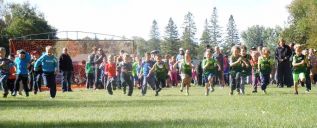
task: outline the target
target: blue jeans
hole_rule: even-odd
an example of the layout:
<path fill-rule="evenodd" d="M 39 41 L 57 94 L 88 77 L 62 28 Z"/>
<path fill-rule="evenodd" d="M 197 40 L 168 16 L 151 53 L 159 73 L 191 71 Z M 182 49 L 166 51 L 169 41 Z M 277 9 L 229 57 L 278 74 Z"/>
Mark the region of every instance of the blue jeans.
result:
<path fill-rule="evenodd" d="M 71 78 L 72 72 L 70 71 L 62 71 L 62 77 L 63 75 L 62 84 L 62 89 L 64 92 L 67 91 L 71 91 L 72 90 L 71 87 Z"/>
<path fill-rule="evenodd" d="M 9 91 L 7 84 L 8 75 L 2 75 L 4 74 L 0 75 L 0 82 L 2 89 L 3 87 L 4 93 L 4 94 L 8 94 L 8 89 Z"/>
<path fill-rule="evenodd" d="M 241 75 L 241 73 L 240 72 L 236 72 L 234 73 L 230 73 L 230 79 L 229 77 L 230 81 L 231 91 L 232 93 L 236 88 L 238 93 L 239 92 L 240 92 L 239 88 L 240 90 Z"/>
<path fill-rule="evenodd" d="M 37 92 L 38 90 L 41 91 L 42 76 L 42 73 L 40 72 L 34 72 L 33 80 L 34 92 Z"/>
<path fill-rule="evenodd" d="M 56 95 L 56 85 L 55 76 L 54 72 L 46 72 L 44 73 L 43 74 L 43 80 L 45 84 L 46 82 L 46 84 L 50 89 L 50 95 L 53 99 Z"/>
<path fill-rule="evenodd" d="M 269 85 L 270 79 L 270 74 L 262 74 L 261 72 L 260 76 L 261 80 L 261 88 L 262 90 L 266 90 L 268 83 Z"/>
<path fill-rule="evenodd" d="M 143 76 L 143 82 L 141 88 L 141 92 L 144 96 L 146 94 L 147 88 L 147 84 L 149 84 L 153 90 L 157 88 L 155 87 L 156 85 L 155 78 L 152 76 L 149 77 Z"/>

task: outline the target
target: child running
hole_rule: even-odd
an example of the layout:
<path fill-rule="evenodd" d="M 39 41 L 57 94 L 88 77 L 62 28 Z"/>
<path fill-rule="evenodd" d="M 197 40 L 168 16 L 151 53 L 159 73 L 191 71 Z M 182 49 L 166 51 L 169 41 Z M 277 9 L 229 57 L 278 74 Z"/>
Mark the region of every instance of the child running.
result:
<path fill-rule="evenodd" d="M 31 57 L 29 53 L 23 50 L 18 50 L 18 55 L 19 55 L 15 60 L 14 62 L 16 67 L 16 75 L 17 77 L 14 86 L 14 92 L 12 96 L 16 96 L 20 86 L 20 81 L 22 81 L 22 84 L 27 98 L 29 96 L 29 92 L 28 83 L 28 72 L 29 74 L 27 67 L 30 61 L 31 61 Z"/>
<path fill-rule="evenodd" d="M 162 59 L 161 55 L 159 54 L 157 55 L 156 56 L 156 63 L 155 63 L 150 71 L 150 73 L 154 72 L 156 76 L 156 79 L 155 96 L 158 96 L 160 91 L 161 91 L 161 88 L 164 88 L 166 86 L 166 82 L 168 71 L 168 66 L 165 65 L 167 64 L 163 62 Z"/>
<path fill-rule="evenodd" d="M 46 49 L 46 53 L 39 58 L 35 63 L 34 66 L 34 70 L 37 71 L 38 71 L 40 66 L 42 67 L 43 73 L 43 80 L 45 84 L 49 87 L 50 91 L 50 97 L 51 99 L 55 98 L 56 94 L 56 79 L 55 81 L 57 71 L 57 67 L 58 63 L 57 59 L 53 54 L 53 48 L 52 46 L 48 46 L 44 49 Z"/>
<path fill-rule="evenodd" d="M 208 51 L 204 53 L 206 54 L 206 60 L 205 58 L 202 62 L 202 66 L 204 71 L 205 84 L 206 82 L 205 87 L 205 95 L 208 96 L 209 94 L 209 88 L 212 93 L 214 90 L 214 83 L 217 71 L 221 71 L 219 63 L 213 58 L 212 59 L 212 55 L 211 52 Z"/>
<path fill-rule="evenodd" d="M 293 93 L 296 95 L 298 95 L 298 85 L 301 83 L 299 82 L 304 83 L 305 83 L 305 74 L 308 62 L 307 64 L 307 60 L 308 61 L 304 55 L 302 53 L 302 49 L 300 44 L 296 44 L 294 47 L 295 51 L 295 56 L 294 54 L 292 63 L 293 67 L 293 72 L 294 88 L 295 92 Z"/>
<path fill-rule="evenodd" d="M 251 58 L 250 62 L 252 69 L 252 83 L 253 89 L 252 93 L 257 93 L 257 87 L 260 82 L 260 73 L 258 69 L 258 59 L 260 55 L 261 54 L 256 51 L 254 51 L 251 56 L 253 57 Z"/>
<path fill-rule="evenodd" d="M 9 93 L 9 89 L 7 85 L 7 80 L 9 75 L 10 69 L 14 65 L 13 61 L 12 61 L 9 59 L 5 58 L 6 52 L 5 48 L 1 47 L 0 48 L 0 83 L 4 91 L 3 96 L 3 98 L 6 98 Z"/>
<path fill-rule="evenodd" d="M 242 60 L 241 59 L 242 65 L 241 79 L 240 83 L 241 81 L 240 86 L 240 94 L 242 94 L 242 96 L 245 92 L 245 84 L 247 83 L 247 79 L 251 74 L 252 68 L 250 64 L 251 57 L 248 53 L 247 55 L 247 50 L 246 46 L 242 45 L 240 48 L 241 50 L 241 54 L 240 52 L 241 56 Z"/>
<path fill-rule="evenodd" d="M 104 70 L 107 75 L 108 79 L 107 77 L 106 90 L 107 90 L 109 95 L 113 95 L 113 91 L 111 90 L 115 90 L 116 84 L 115 86 L 116 82 L 115 80 L 116 78 L 116 65 L 113 55 L 111 55 L 108 57 L 108 61 L 104 68 L 106 69 Z"/>
<path fill-rule="evenodd" d="M 270 79 L 270 75 L 272 70 L 273 64 L 272 60 L 270 58 L 270 52 L 268 48 L 267 47 L 263 47 L 262 50 L 262 56 L 259 58 L 258 63 L 258 69 L 260 72 L 261 84 L 261 88 L 264 94 L 268 93 L 266 91 L 266 90 L 268 83 L 269 85 Z"/>
<path fill-rule="evenodd" d="M 235 47 L 232 47 L 231 51 L 232 53 L 232 57 L 231 55 L 229 59 L 230 71 L 230 84 L 231 88 L 230 95 L 233 95 L 233 92 L 236 88 L 239 95 L 240 93 L 240 89 L 239 91 L 240 85 L 240 79 L 242 68 L 242 59 L 240 55 L 240 48 L 237 46 L 233 46 Z"/>
<path fill-rule="evenodd" d="M 154 75 L 150 74 L 150 70 L 151 70 L 155 62 L 150 59 L 151 57 L 151 55 L 148 51 L 145 55 L 145 60 L 141 65 L 141 70 L 139 74 L 139 76 L 142 76 L 143 78 L 143 82 L 141 88 L 141 92 L 142 96 L 146 96 L 145 95 L 147 91 L 147 84 L 149 84 L 153 90 L 154 88 L 155 90 L 155 80 Z"/>
<path fill-rule="evenodd" d="M 180 91 L 183 92 L 183 89 L 185 86 L 186 90 L 186 94 L 188 97 L 189 93 L 189 88 L 192 78 L 191 80 L 192 73 L 191 68 L 192 70 L 191 57 L 189 51 L 190 50 L 186 50 L 185 55 L 183 60 L 177 61 L 177 62 L 174 66 L 175 68 L 178 64 L 182 65 L 180 67 L 182 83 L 181 84 Z"/>
<path fill-rule="evenodd" d="M 129 54 L 125 54 L 123 57 L 123 62 L 120 63 L 119 66 L 121 68 L 121 72 L 120 76 L 121 84 L 123 88 L 123 93 L 126 94 L 126 89 L 128 85 L 128 91 L 127 96 L 132 96 L 133 91 L 133 87 L 132 72 L 132 66 Z"/>

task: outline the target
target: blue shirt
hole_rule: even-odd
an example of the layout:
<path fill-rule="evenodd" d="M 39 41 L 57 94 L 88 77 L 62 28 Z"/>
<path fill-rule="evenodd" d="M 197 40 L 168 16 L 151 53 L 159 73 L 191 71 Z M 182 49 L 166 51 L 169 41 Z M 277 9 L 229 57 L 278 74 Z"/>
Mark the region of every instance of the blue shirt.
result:
<path fill-rule="evenodd" d="M 36 72 L 41 65 L 42 67 L 43 72 L 55 72 L 55 70 L 57 67 L 58 62 L 55 56 L 52 55 L 50 56 L 46 54 L 44 55 L 43 55 L 35 62 L 34 67 L 34 69 Z"/>
<path fill-rule="evenodd" d="M 154 64 L 154 62 L 150 60 L 151 61 L 144 61 L 141 66 L 141 70 L 143 71 L 143 75 L 146 76 L 150 73 L 149 72 L 153 66 Z"/>
<path fill-rule="evenodd" d="M 31 60 L 31 57 L 29 53 L 25 53 L 25 57 L 26 58 L 22 59 L 19 57 L 15 58 L 15 61 L 14 61 L 16 68 L 16 74 L 18 74 L 27 75 L 28 73 L 28 65 Z"/>

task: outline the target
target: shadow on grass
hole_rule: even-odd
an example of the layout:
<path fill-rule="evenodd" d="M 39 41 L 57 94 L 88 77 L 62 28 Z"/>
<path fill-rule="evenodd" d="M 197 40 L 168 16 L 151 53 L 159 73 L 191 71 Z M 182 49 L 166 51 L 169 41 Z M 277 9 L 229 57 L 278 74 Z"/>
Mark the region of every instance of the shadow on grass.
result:
<path fill-rule="evenodd" d="M 87 107 L 120 107 L 125 106 L 134 107 L 155 106 L 172 106 L 176 105 L 185 104 L 186 103 L 182 100 L 159 100 L 155 99 L 157 100 L 107 100 L 89 101 L 69 100 L 59 101 L 61 100 L 53 100 L 49 101 L 45 100 L 15 100 L 1 101 L 0 104 L 1 108 L 24 108 L 26 109 L 31 107 L 34 108 L 65 108 L 70 107 L 74 108 Z"/>
<path fill-rule="evenodd" d="M 77 128 L 85 128 L 90 127 L 97 128 L 95 127 L 112 128 L 132 127 L 135 128 L 152 128 L 173 127 L 173 128 L 177 127 L 181 128 L 206 127 L 226 127 L 234 125 L 234 122 L 229 123 L 229 121 L 215 120 L 197 120 L 185 119 L 183 120 L 173 120 L 175 121 L 168 120 L 150 121 L 146 120 L 128 121 L 73 121 L 67 122 L 63 121 L 55 122 L 30 122 L 8 121 L 0 121 L 0 127 L 5 128 L 11 127 L 26 128 L 32 128 L 41 127 L 50 128 L 54 127 L 54 128 L 58 127 Z"/>

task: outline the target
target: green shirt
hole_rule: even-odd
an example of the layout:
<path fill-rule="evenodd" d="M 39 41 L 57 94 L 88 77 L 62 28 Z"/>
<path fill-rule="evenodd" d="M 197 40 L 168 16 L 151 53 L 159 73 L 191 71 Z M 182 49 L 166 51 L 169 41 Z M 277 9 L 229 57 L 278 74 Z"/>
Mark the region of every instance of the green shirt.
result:
<path fill-rule="evenodd" d="M 218 65 L 217 67 L 217 61 L 215 59 L 211 58 L 209 59 L 204 59 L 202 62 L 204 68 L 207 64 L 208 66 L 204 69 L 205 73 L 216 73 Z"/>
<path fill-rule="evenodd" d="M 191 65 L 190 64 L 186 64 L 186 63 L 184 60 L 181 65 L 181 69 L 182 73 L 186 74 L 190 76 L 192 75 L 191 69 Z"/>
<path fill-rule="evenodd" d="M 242 60 L 243 58 L 244 62 L 245 60 L 248 65 L 248 67 L 245 66 L 247 65 L 242 64 L 242 74 L 243 76 L 247 76 L 251 75 L 252 69 L 251 65 L 250 64 L 251 56 L 248 54 L 245 55 L 247 56 L 242 56 Z"/>
<path fill-rule="evenodd" d="M 231 73 L 241 72 L 242 70 L 242 65 L 240 61 L 239 63 L 233 66 L 230 66 L 230 73 L 233 74 Z M 241 56 L 233 57 L 235 56 L 230 56 L 230 61 L 229 59 L 230 63 L 235 63 L 240 57 Z"/>
<path fill-rule="evenodd" d="M 132 76 L 137 76 L 137 72 L 138 64 L 137 62 L 134 62 L 132 66 Z"/>
<path fill-rule="evenodd" d="M 265 74 L 270 74 L 272 70 L 273 62 L 270 58 L 266 58 L 262 57 L 259 59 L 260 64 L 259 62 L 260 69 L 260 73 Z"/>
<path fill-rule="evenodd" d="M 158 79 L 166 79 L 167 78 L 168 70 L 167 66 L 163 63 L 159 64 L 160 63 L 156 63 L 154 66 L 155 70 L 154 68 L 156 76 Z"/>
<path fill-rule="evenodd" d="M 307 66 L 307 61 L 304 55 L 295 55 L 293 56 L 293 60 L 292 64 L 294 65 L 295 63 L 299 63 L 304 60 L 305 62 L 305 64 L 296 66 L 293 66 L 293 73 L 297 73 L 306 72 Z"/>
<path fill-rule="evenodd" d="M 92 73 L 93 73 L 94 70 L 91 63 L 86 63 L 85 70 L 85 71 L 87 74 Z"/>

